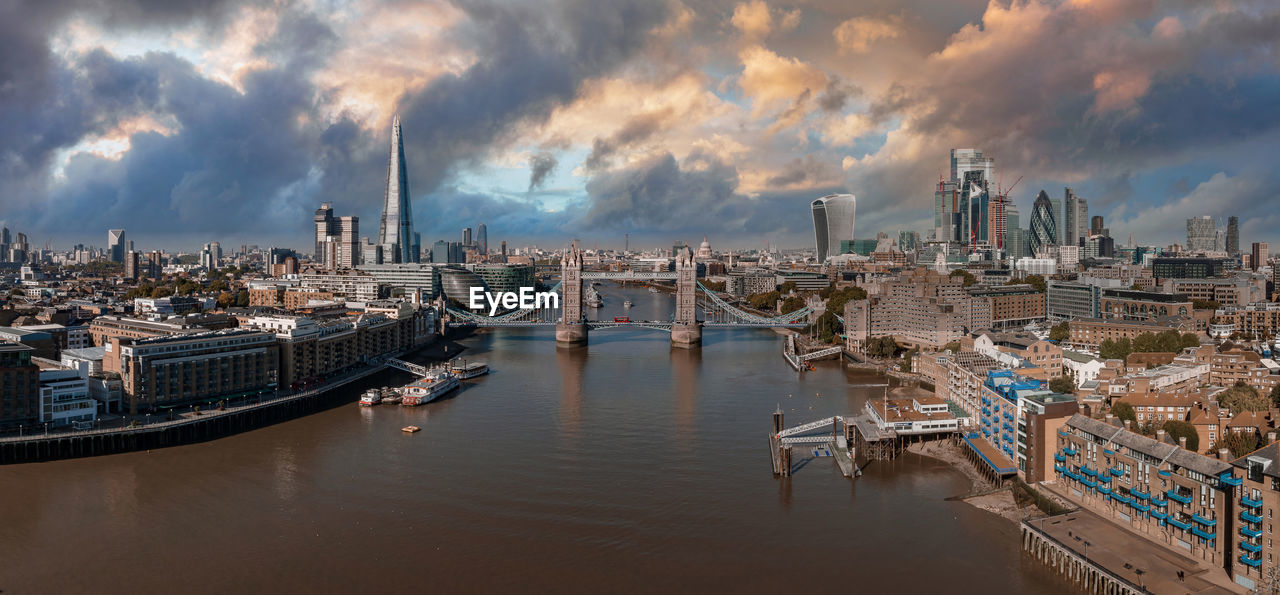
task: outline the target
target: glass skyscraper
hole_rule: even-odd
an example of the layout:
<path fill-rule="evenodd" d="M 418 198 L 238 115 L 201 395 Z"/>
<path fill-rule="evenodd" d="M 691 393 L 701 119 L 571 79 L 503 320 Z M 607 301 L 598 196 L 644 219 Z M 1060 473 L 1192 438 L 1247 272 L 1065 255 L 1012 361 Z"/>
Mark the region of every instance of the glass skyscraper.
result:
<path fill-rule="evenodd" d="M 383 245 L 383 257 L 395 263 L 419 262 L 419 255 L 415 247 L 412 217 L 400 120 L 397 114 L 393 119 L 388 171 L 383 212 L 379 233 L 379 243 Z"/>
<path fill-rule="evenodd" d="M 1030 220 L 1030 250 L 1033 257 L 1043 248 L 1058 245 L 1057 224 L 1054 205 L 1045 191 L 1041 189 L 1033 205 L 1033 209 Z"/>
<path fill-rule="evenodd" d="M 851 194 L 833 194 L 815 200 L 810 204 L 814 222 L 817 261 L 822 264 L 831 256 L 840 254 L 841 241 L 852 241 L 853 237 L 856 211 L 856 197 Z"/>

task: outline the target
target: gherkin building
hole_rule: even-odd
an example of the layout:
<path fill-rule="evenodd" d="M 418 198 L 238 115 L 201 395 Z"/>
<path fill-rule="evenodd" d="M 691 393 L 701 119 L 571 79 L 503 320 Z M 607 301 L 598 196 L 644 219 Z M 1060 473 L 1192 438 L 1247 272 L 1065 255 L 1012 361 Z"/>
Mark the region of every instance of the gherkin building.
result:
<path fill-rule="evenodd" d="M 1057 223 L 1050 198 L 1045 191 L 1041 190 L 1034 201 L 1032 213 L 1030 219 L 1030 240 L 1031 256 L 1033 257 L 1044 247 L 1058 245 Z"/>

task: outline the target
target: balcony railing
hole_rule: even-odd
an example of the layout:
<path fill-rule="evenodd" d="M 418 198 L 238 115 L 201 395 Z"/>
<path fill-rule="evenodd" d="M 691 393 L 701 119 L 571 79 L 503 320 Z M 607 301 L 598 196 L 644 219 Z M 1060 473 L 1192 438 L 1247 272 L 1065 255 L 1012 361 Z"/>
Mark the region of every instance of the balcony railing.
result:
<path fill-rule="evenodd" d="M 1243 554 L 1239 558 L 1240 562 L 1255 568 L 1259 568 L 1261 564 L 1261 560 L 1248 557 Z"/>
<path fill-rule="evenodd" d="M 1260 499 L 1256 500 L 1247 497 L 1242 495 L 1240 499 L 1241 504 L 1247 507 L 1252 508 L 1261 508 L 1263 503 Z"/>
<path fill-rule="evenodd" d="M 1262 531 L 1252 529 L 1242 526 L 1239 531 L 1239 533 L 1247 537 L 1254 538 L 1260 537 L 1262 535 Z"/>
<path fill-rule="evenodd" d="M 1185 505 L 1189 505 L 1192 500 L 1190 496 L 1184 496 L 1179 494 L 1174 490 L 1170 489 L 1166 494 L 1168 498 L 1181 503 Z"/>
<path fill-rule="evenodd" d="M 1240 514 L 1241 520 L 1251 523 L 1260 523 L 1263 517 L 1254 515 L 1243 509 Z"/>

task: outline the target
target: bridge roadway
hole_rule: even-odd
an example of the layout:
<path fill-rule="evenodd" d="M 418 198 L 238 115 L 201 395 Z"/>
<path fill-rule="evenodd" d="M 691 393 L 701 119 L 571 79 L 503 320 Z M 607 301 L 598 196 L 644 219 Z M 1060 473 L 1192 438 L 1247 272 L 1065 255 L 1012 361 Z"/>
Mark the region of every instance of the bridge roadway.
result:
<path fill-rule="evenodd" d="M 673 271 L 653 272 L 621 271 L 622 272 L 610 271 L 582 271 L 582 278 L 585 280 L 600 279 L 615 280 L 675 280 L 677 273 Z"/>
<path fill-rule="evenodd" d="M 585 322 L 591 330 L 630 327 L 669 331 L 673 325 L 672 321 L 638 321 L 620 322 L 608 320 L 589 320 Z M 734 322 L 730 323 L 721 322 L 702 322 L 703 328 L 782 328 L 801 329 L 807 325 L 795 323 Z M 519 320 L 499 321 L 486 321 L 482 326 L 496 328 L 530 328 L 555 327 L 557 322 Z M 481 326 L 472 321 L 450 322 L 450 326 L 464 327 L 469 326 Z"/>

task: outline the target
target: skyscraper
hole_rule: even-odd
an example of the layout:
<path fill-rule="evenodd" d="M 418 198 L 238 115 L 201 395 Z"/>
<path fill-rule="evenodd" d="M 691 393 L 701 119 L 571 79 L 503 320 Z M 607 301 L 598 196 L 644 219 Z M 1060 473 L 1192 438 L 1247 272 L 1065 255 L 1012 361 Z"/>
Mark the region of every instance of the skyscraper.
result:
<path fill-rule="evenodd" d="M 1218 230 L 1216 224 L 1211 217 L 1206 215 L 1187 220 L 1186 228 L 1187 242 L 1186 247 L 1188 251 L 1197 252 L 1210 252 L 1216 250 Z"/>
<path fill-rule="evenodd" d="M 397 114 L 393 119 L 390 145 L 388 173 L 384 201 L 384 207 L 379 234 L 379 243 L 383 245 L 383 259 L 390 258 L 392 262 L 401 263 L 419 262 L 419 256 L 414 249 L 414 234 L 400 119 Z"/>
<path fill-rule="evenodd" d="M 315 228 L 315 250 L 313 254 L 313 259 L 318 262 L 323 262 L 326 251 L 325 243 L 329 241 L 329 237 L 335 235 L 334 224 L 335 224 L 333 208 L 329 202 L 324 202 L 315 212 L 314 218 Z"/>
<path fill-rule="evenodd" d="M 1033 257 L 1043 249 L 1058 245 L 1057 232 L 1057 225 L 1053 203 L 1045 191 L 1041 190 L 1038 194 L 1033 205 L 1033 209 L 1030 221 L 1030 249 Z"/>
<path fill-rule="evenodd" d="M 488 255 L 487 234 L 487 226 L 483 223 L 479 223 L 476 229 L 475 239 L 479 252 L 483 255 Z"/>
<path fill-rule="evenodd" d="M 1239 224 L 1237 215 L 1228 217 L 1228 225 L 1226 235 L 1226 252 L 1232 256 L 1240 255 L 1239 238 Z"/>
<path fill-rule="evenodd" d="M 1090 235 L 1104 235 L 1104 218 L 1100 215 L 1096 215 L 1091 218 L 1090 231 Z M 1130 243 L 1132 246 L 1132 239 Z"/>
<path fill-rule="evenodd" d="M 125 258 L 127 248 L 126 233 L 124 229 L 113 229 L 108 231 L 107 248 L 108 257 L 114 262 L 123 263 Z"/>
<path fill-rule="evenodd" d="M 1070 187 L 1065 187 L 1064 191 L 1062 224 L 1060 228 L 1060 243 L 1064 245 L 1080 245 L 1089 235 L 1087 226 L 1089 218 L 1087 202 L 1084 198 L 1077 196 Z"/>
<path fill-rule="evenodd" d="M 851 194 L 833 194 L 815 200 L 810 204 L 814 223 L 817 257 L 818 263 L 823 263 L 831 256 L 839 254 L 842 240 L 851 242 L 853 239 L 856 210 L 856 197 Z"/>
<path fill-rule="evenodd" d="M 997 248 L 1004 242 L 1004 198 L 990 193 L 990 187 L 994 179 L 994 159 L 983 155 L 978 149 L 952 149 L 950 156 L 950 179 L 939 179 L 934 195 L 934 236 L 935 240 L 958 243 L 975 249 L 979 244 Z"/>
<path fill-rule="evenodd" d="M 472 246 L 472 230 L 469 226 L 462 229 L 462 244 L 465 246 Z"/>
<path fill-rule="evenodd" d="M 1251 260 L 1250 262 L 1252 270 L 1256 271 L 1261 268 L 1267 265 L 1267 261 L 1269 257 L 1269 246 L 1267 242 L 1254 242 L 1251 246 Z"/>

